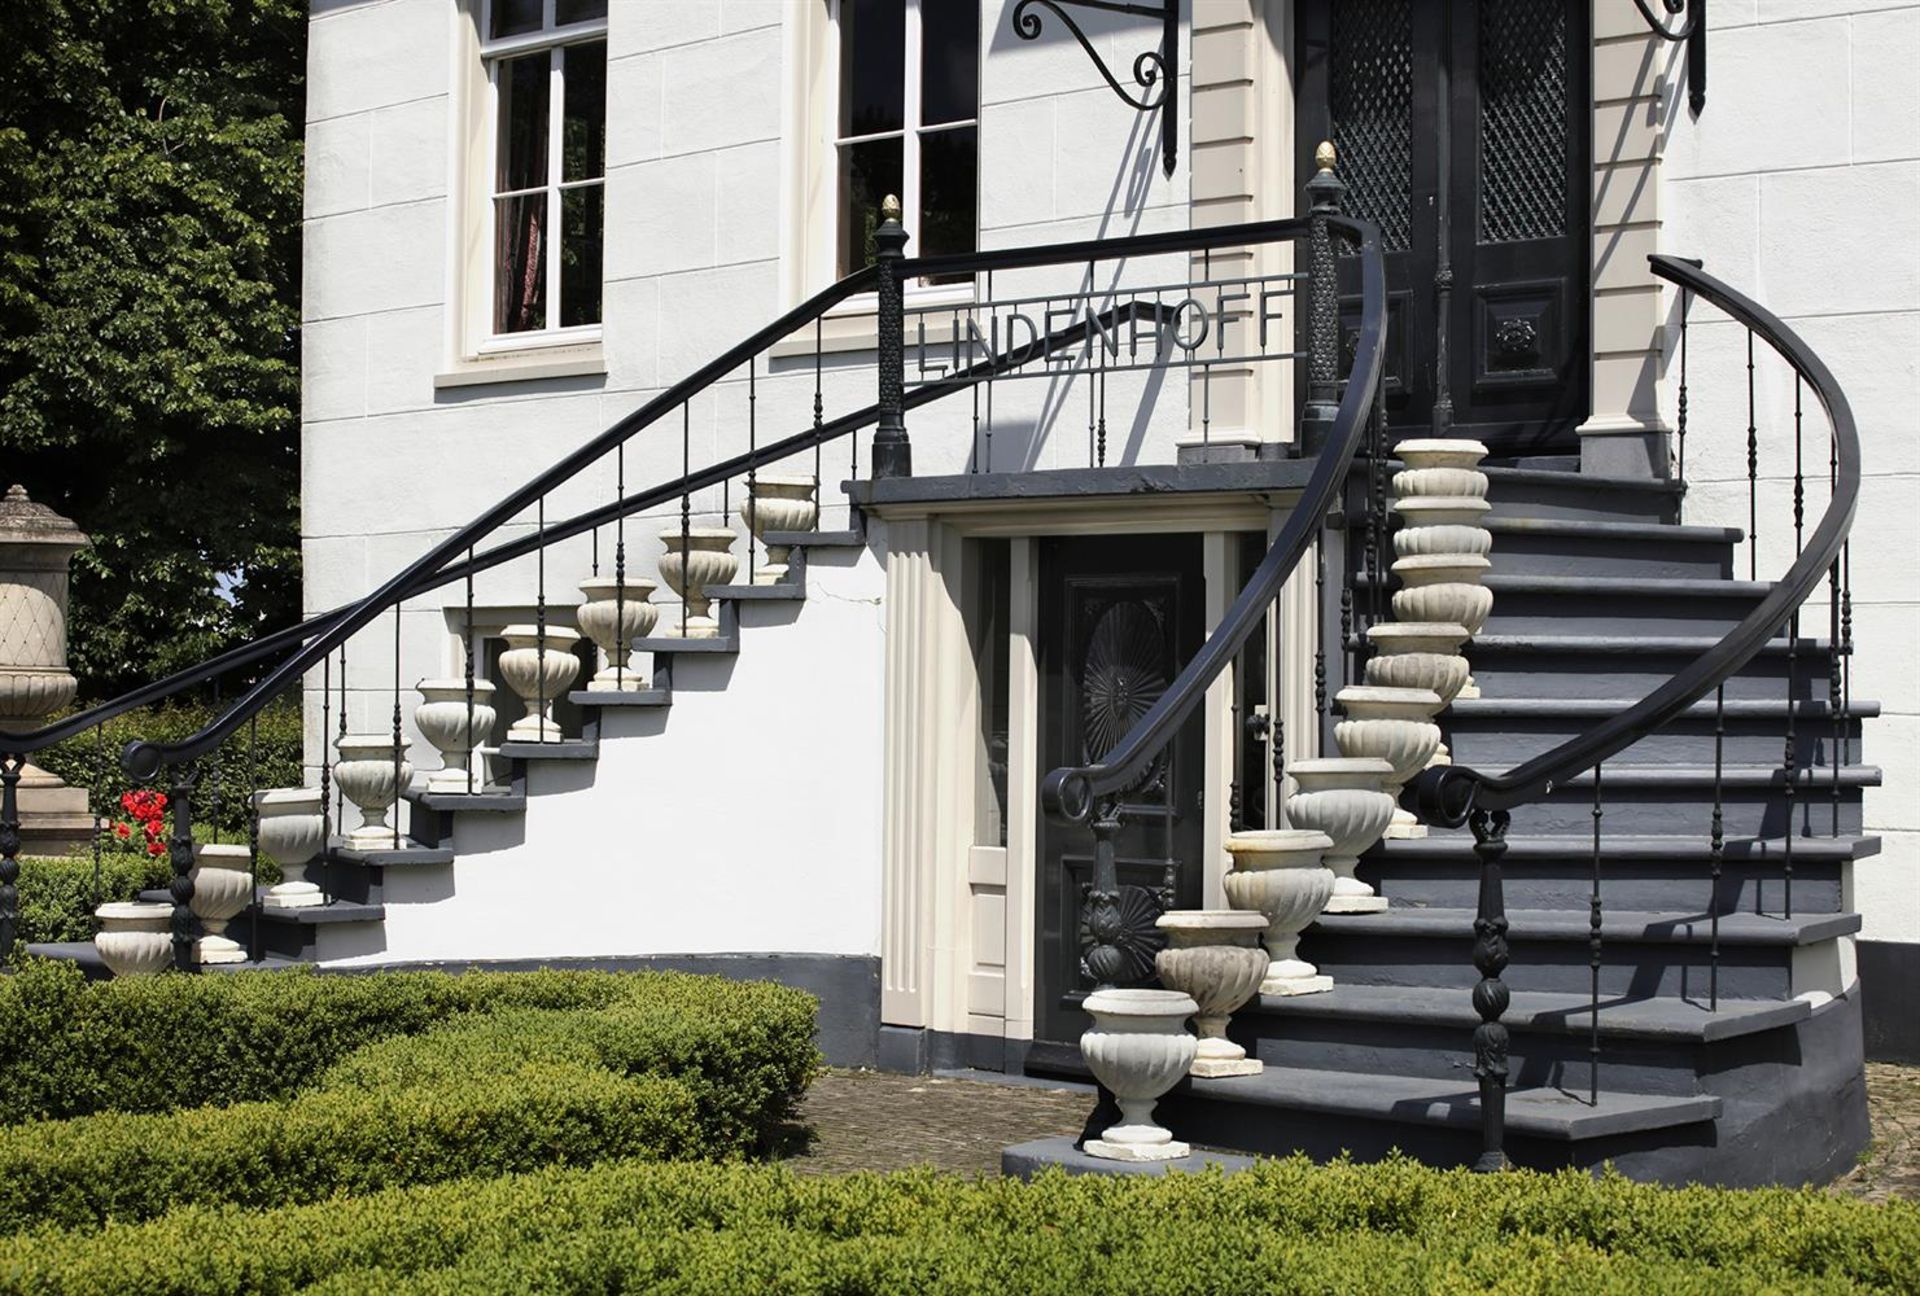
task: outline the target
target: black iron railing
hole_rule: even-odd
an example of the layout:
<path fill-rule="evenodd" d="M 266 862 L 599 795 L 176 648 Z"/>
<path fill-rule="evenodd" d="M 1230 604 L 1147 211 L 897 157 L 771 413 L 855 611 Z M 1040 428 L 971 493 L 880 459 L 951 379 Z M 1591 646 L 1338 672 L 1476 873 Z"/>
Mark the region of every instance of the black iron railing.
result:
<path fill-rule="evenodd" d="M 1754 342 L 1763 342 L 1791 368 L 1796 383 L 1791 428 L 1793 562 L 1752 609 L 1714 645 L 1638 702 L 1578 736 L 1499 774 L 1456 765 L 1426 769 L 1407 787 L 1402 800 L 1431 824 L 1471 827 L 1482 869 L 1474 961 L 1484 977 L 1473 993 L 1483 1023 L 1475 1031 L 1475 1072 L 1481 1088 L 1484 1168 L 1501 1166 L 1507 1037 L 1500 1020 L 1508 999 L 1498 975 L 1505 964 L 1507 919 L 1499 886 L 1509 810 L 1541 798 L 1590 769 L 1593 773 L 1593 888 L 1591 900 L 1591 1101 L 1598 1102 L 1602 763 L 1675 721 L 1710 694 L 1714 695 L 1712 805 L 1706 828 L 1709 876 L 1708 1010 L 1718 1011 L 1722 872 L 1725 854 L 1726 683 L 1785 630 L 1788 668 L 1783 784 L 1789 812 L 1784 835 L 1784 917 L 1791 917 L 1792 842 L 1811 828 L 1797 821 L 1795 807 L 1803 760 L 1795 745 L 1800 609 L 1826 585 L 1831 629 L 1828 706 L 1833 728 L 1829 759 L 1833 835 L 1841 832 L 1841 767 L 1847 763 L 1848 663 L 1851 647 L 1848 540 L 1857 505 L 1861 470 L 1857 430 L 1849 402 L 1826 364 L 1786 323 L 1693 261 L 1658 254 L 1649 258 L 1654 274 L 1680 288 L 1678 379 L 1677 467 L 1684 485 L 1689 408 L 1687 333 L 1694 298 L 1712 304 L 1745 330 L 1746 448 L 1748 577 L 1757 576 L 1762 456 L 1755 399 Z M 1811 535 L 1805 533 L 1806 482 L 1802 395 L 1809 390 L 1829 420 L 1829 499 Z"/>

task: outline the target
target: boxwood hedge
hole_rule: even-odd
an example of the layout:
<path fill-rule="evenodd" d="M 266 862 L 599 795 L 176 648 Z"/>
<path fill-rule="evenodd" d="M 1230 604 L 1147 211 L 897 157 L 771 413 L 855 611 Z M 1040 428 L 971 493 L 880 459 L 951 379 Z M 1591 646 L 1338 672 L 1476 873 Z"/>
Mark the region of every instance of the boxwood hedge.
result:
<path fill-rule="evenodd" d="M 626 1163 L 376 1194 L 261 1212 L 188 1207 L 146 1224 L 0 1239 L 0 1291 L 27 1293 L 428 1293 L 656 1290 L 696 1293 L 1107 1293 L 1580 1291 L 1694 1293 L 1920 1289 L 1920 1211 L 1909 1205 L 1873 1206 L 1812 1191 L 1667 1190 L 1577 1174 L 1436 1172 L 1405 1161 L 1319 1167 L 1291 1159 L 1241 1174 L 974 1182 L 924 1173 L 801 1180 L 777 1168 Z"/>
<path fill-rule="evenodd" d="M 818 1061 L 811 1037 L 816 1000 L 788 987 L 668 973 L 617 974 L 588 972 L 315 974 L 302 971 L 226 976 L 166 976 L 90 983 L 65 964 L 28 960 L 17 974 L 0 980 L 0 1122 L 16 1122 L 108 1112 L 149 1113 L 288 1097 L 359 1048 L 385 1038 L 418 1034 L 457 1016 L 513 1009 L 606 1009 L 609 1024 L 587 1026 L 610 1057 L 645 1058 L 645 1071 L 686 1079 L 699 1099 L 759 1128 L 784 1119 Z"/>

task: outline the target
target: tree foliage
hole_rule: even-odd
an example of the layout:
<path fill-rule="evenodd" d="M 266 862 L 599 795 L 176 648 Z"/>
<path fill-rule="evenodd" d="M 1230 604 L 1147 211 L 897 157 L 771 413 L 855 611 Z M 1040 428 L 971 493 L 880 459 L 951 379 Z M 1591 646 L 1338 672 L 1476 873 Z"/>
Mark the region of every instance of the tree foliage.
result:
<path fill-rule="evenodd" d="M 305 12 L 294 0 L 33 0 L 0 7 L 0 310 L 0 472 L 92 533 L 94 546 L 75 560 L 70 638 L 73 666 L 87 695 L 99 696 L 182 667 L 298 616 L 298 330 Z"/>

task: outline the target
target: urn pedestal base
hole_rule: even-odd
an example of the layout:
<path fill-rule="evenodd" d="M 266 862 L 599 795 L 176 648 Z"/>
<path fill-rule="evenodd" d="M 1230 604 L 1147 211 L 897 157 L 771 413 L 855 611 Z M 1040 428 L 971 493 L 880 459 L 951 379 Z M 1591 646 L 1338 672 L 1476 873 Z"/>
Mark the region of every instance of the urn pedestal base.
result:
<path fill-rule="evenodd" d="M 222 935 L 209 932 L 195 944 L 195 960 L 204 965 L 234 964 L 247 962 L 247 951 L 233 940 Z M 226 926 L 222 922 L 221 930 Z"/>
<path fill-rule="evenodd" d="M 293 909 L 319 907 L 324 904 L 324 896 L 319 886 L 311 882 L 299 881 L 280 883 L 270 888 L 262 902 L 263 907 L 269 909 Z"/>
<path fill-rule="evenodd" d="M 1265 1064 L 1256 1059 L 1246 1058 L 1235 1059 L 1198 1057 L 1189 1069 L 1189 1075 L 1199 1078 L 1222 1078 L 1262 1074 Z"/>
<path fill-rule="evenodd" d="M 1372 913 L 1381 912 L 1389 908 L 1386 898 L 1375 895 L 1344 895 L 1336 894 L 1328 902 L 1323 911 L 1327 913 Z"/>
<path fill-rule="evenodd" d="M 69 786 L 50 775 L 44 775 L 48 782 L 36 785 L 27 781 L 36 768 L 29 765 L 16 794 L 21 842 L 19 854 L 58 856 L 91 846 L 94 833 L 94 819 L 89 812 L 87 788 Z"/>
<path fill-rule="evenodd" d="M 1305 976 L 1281 977 L 1270 977 L 1263 981 L 1258 992 L 1262 995 L 1272 995 L 1286 997 L 1328 992 L 1332 990 L 1334 983 L 1332 976 L 1321 974 Z"/>
<path fill-rule="evenodd" d="M 1424 838 L 1428 836 L 1428 828 L 1409 812 L 1403 809 L 1396 808 L 1394 817 L 1383 834 L 1383 838 L 1404 840 Z"/>
<path fill-rule="evenodd" d="M 1167 1131 L 1153 1127 L 1148 1127 L 1163 1140 L 1159 1142 L 1134 1142 L 1105 1138 L 1087 1140 L 1082 1149 L 1087 1155 L 1115 1161 L 1132 1162 L 1153 1162 L 1185 1158 L 1191 1154 L 1191 1147 L 1188 1143 L 1172 1139 Z M 1106 1132 L 1112 1134 L 1120 1132 L 1120 1126 Z"/>

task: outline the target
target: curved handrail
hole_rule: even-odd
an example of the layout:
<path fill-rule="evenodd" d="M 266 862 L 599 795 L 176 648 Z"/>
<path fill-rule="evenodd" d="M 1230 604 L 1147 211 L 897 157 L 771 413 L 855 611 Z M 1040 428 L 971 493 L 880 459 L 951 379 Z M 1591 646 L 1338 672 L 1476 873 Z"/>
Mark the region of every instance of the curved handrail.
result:
<path fill-rule="evenodd" d="M 1767 341 L 1799 373 L 1827 414 L 1832 431 L 1835 462 L 1833 491 L 1823 516 L 1794 563 L 1756 607 L 1711 648 L 1632 707 L 1501 775 L 1490 775 L 1457 765 L 1426 770 L 1409 785 L 1406 797 L 1425 819 L 1448 826 L 1459 826 L 1473 809 L 1501 810 L 1532 800 L 1560 782 L 1600 763 L 1668 723 L 1747 664 L 1788 622 L 1824 579 L 1846 543 L 1855 513 L 1861 472 L 1857 429 L 1851 407 L 1829 368 L 1793 329 L 1759 304 L 1686 259 L 1656 253 L 1648 257 L 1653 273 L 1708 301 Z"/>
<path fill-rule="evenodd" d="M 1362 289 L 1362 317 L 1352 369 L 1325 446 L 1298 501 L 1261 562 L 1208 639 L 1156 701 L 1103 760 L 1083 765 L 1057 767 L 1044 777 L 1041 787 L 1042 806 L 1055 818 L 1070 823 L 1086 823 L 1101 797 L 1113 794 L 1137 781 L 1198 705 L 1213 682 L 1244 647 L 1317 534 L 1348 475 L 1349 468 L 1362 443 L 1384 363 L 1385 282 L 1377 228 L 1370 222 L 1328 217 L 1328 224 L 1359 240 Z"/>

